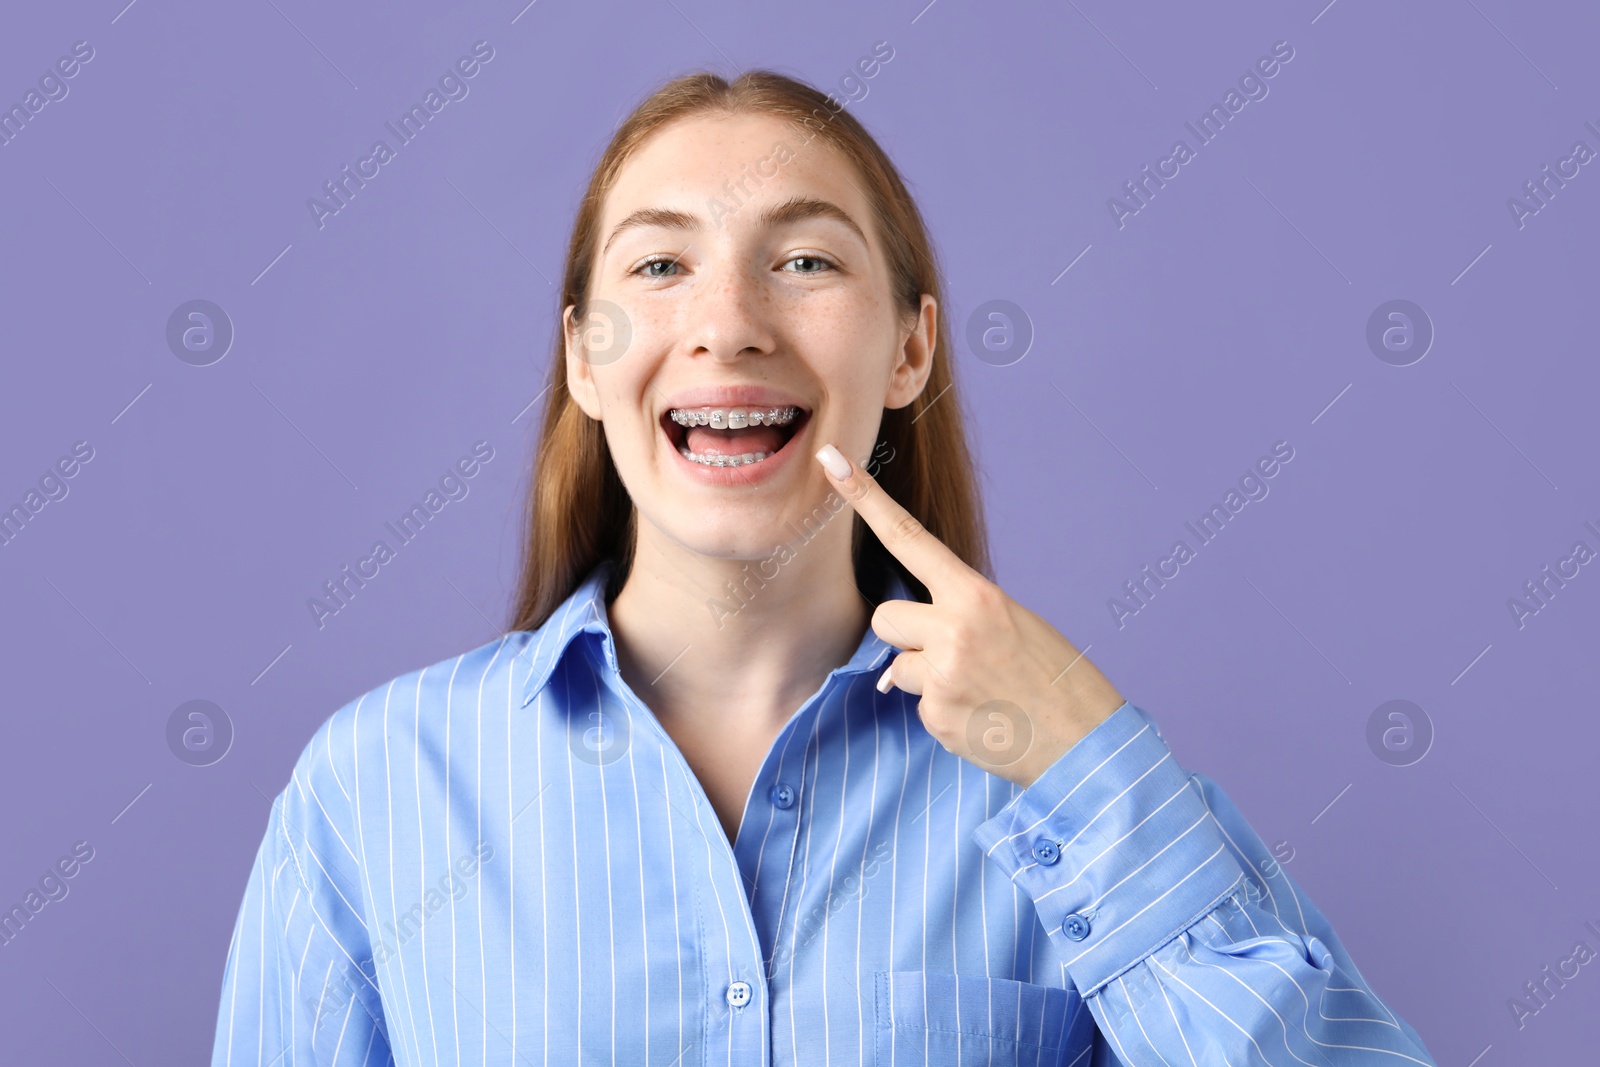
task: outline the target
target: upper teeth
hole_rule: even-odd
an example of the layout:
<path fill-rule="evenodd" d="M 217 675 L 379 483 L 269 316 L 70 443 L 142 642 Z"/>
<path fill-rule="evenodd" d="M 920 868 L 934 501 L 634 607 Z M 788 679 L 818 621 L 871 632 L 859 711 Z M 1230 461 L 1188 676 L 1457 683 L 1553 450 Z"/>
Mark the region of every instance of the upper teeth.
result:
<path fill-rule="evenodd" d="M 673 421 L 684 426 L 709 426 L 716 429 L 738 429 L 754 425 L 786 425 L 797 417 L 800 409 L 793 406 L 761 408 L 736 407 L 724 408 L 671 409 L 669 413 Z"/>

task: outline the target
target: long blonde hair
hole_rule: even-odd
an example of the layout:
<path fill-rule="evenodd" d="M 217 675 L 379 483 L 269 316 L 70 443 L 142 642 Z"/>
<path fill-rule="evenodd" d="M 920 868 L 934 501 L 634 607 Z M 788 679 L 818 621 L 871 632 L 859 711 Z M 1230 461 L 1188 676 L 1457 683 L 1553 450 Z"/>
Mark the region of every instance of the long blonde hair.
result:
<path fill-rule="evenodd" d="M 969 566 L 992 578 L 985 527 L 953 369 L 945 300 L 933 252 L 920 213 L 891 161 L 858 121 L 813 86 L 768 70 L 752 70 L 729 82 L 707 71 L 676 78 L 653 92 L 619 125 L 593 173 L 575 219 L 563 275 L 537 455 L 526 505 L 522 560 L 511 630 L 536 630 L 601 559 L 617 560 L 607 592 L 608 599 L 619 591 L 632 561 L 637 513 L 611 460 L 601 424 L 581 410 L 568 392 L 561 311 L 576 304 L 574 322 L 584 322 L 603 200 L 624 163 L 651 135 L 676 119 L 702 115 L 767 114 L 790 122 L 808 145 L 814 138 L 839 150 L 854 166 L 886 254 L 894 301 L 913 321 L 924 292 L 937 300 L 937 331 L 930 375 L 922 393 L 907 407 L 884 410 L 880 439 L 891 450 L 874 475 L 885 490 Z M 927 602 L 928 591 L 894 559 L 860 518 L 853 515 L 852 555 L 857 586 L 869 597 L 883 599 L 891 570 L 899 572 L 916 598 Z"/>

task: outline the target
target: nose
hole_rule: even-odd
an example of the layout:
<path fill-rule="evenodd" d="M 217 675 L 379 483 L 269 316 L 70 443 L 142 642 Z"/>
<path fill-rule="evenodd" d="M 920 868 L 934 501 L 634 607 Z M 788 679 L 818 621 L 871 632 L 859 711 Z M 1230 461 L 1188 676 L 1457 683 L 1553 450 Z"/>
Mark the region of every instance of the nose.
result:
<path fill-rule="evenodd" d="M 775 340 L 769 316 L 770 299 L 755 268 L 730 268 L 709 263 L 702 267 L 701 284 L 689 302 L 685 332 L 686 349 L 696 357 L 708 356 L 718 363 L 734 363 L 740 359 L 775 351 Z"/>

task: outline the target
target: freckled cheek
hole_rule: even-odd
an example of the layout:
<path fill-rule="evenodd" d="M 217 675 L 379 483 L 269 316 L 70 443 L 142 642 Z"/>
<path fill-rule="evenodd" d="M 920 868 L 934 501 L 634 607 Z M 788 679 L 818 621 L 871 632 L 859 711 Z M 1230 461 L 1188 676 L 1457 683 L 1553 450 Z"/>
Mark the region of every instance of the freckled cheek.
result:
<path fill-rule="evenodd" d="M 816 316 L 806 348 L 815 374 L 826 383 L 829 410 L 827 432 L 844 444 L 861 451 L 871 448 L 873 427 L 880 424 L 889 370 L 893 360 L 894 333 L 886 327 L 882 308 L 852 303 Z"/>
<path fill-rule="evenodd" d="M 654 429 L 650 415 L 655 409 L 652 399 L 654 395 L 649 379 L 649 370 L 642 359 L 633 358 L 637 354 L 631 351 L 613 363 L 594 369 L 594 379 L 601 398 L 602 419 L 606 424 L 606 437 L 615 447 L 637 447 L 638 442 L 649 443 Z"/>
<path fill-rule="evenodd" d="M 658 300 L 629 301 L 624 310 L 628 316 L 634 336 L 657 334 L 669 329 L 680 314 L 680 310 Z"/>
<path fill-rule="evenodd" d="M 868 331 L 875 332 L 883 313 L 873 303 L 846 289 L 793 294 L 792 298 L 780 304 L 781 310 L 814 331 L 862 336 Z"/>
<path fill-rule="evenodd" d="M 821 309 L 807 316 L 796 334 L 803 338 L 803 347 L 821 376 L 846 388 L 854 384 L 863 384 L 874 379 L 877 365 L 886 361 L 890 355 L 879 319 L 854 306 Z"/>

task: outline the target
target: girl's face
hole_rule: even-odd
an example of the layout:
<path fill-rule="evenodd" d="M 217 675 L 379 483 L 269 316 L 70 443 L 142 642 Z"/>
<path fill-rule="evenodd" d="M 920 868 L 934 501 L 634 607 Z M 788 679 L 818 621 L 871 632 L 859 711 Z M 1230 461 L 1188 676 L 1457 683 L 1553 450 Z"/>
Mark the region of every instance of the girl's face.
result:
<path fill-rule="evenodd" d="M 927 294 L 915 315 L 892 301 L 887 262 L 854 167 L 819 139 L 802 146 L 797 129 L 768 115 L 682 119 L 658 131 L 624 164 L 602 208 L 588 322 L 566 313 L 568 390 L 588 416 L 601 420 L 613 462 L 639 514 L 639 537 L 664 537 L 699 555 L 755 561 L 835 515 L 823 503 L 831 488 L 813 455 L 829 441 L 857 463 L 874 455 L 883 409 L 905 407 L 924 388 L 931 365 L 936 308 Z M 733 416 L 717 428 L 716 410 Z M 697 412 L 713 421 L 695 426 Z"/>

